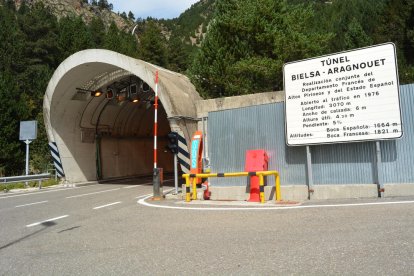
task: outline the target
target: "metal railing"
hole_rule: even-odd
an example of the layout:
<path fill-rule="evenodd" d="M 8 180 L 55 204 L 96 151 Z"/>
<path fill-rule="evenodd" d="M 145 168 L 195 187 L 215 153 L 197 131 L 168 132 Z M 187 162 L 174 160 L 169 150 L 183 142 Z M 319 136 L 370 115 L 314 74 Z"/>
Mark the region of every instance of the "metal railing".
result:
<path fill-rule="evenodd" d="M 278 171 L 259 171 L 257 172 L 244 172 L 222 173 L 211 173 L 189 174 L 183 174 L 182 176 L 186 181 L 186 203 L 197 199 L 197 178 L 224 177 L 242 177 L 255 176 L 259 176 L 260 194 L 260 202 L 265 204 L 264 185 L 264 177 L 266 176 L 275 175 L 275 201 L 281 201 L 280 181 L 280 177 Z M 192 179 L 192 197 L 191 194 L 191 189 L 190 185 Z"/>
<path fill-rule="evenodd" d="M 42 180 L 46 180 L 51 178 L 51 175 L 48 173 L 43 173 L 45 174 L 28 175 L 18 176 L 4 177 L 0 177 L 0 183 L 6 183 L 4 184 L 11 183 L 25 182 L 32 181 L 39 181 L 39 189 L 41 189 L 41 182 Z"/>

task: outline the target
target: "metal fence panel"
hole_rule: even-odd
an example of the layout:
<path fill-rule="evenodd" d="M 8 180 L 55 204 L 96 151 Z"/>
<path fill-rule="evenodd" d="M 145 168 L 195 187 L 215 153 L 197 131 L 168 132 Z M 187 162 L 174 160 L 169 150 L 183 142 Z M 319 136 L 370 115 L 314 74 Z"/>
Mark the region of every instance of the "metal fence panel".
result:
<path fill-rule="evenodd" d="M 245 156 L 246 150 L 265 149 L 269 157 L 269 170 L 276 170 L 281 172 L 281 182 L 292 184 L 306 184 L 306 176 L 305 165 L 306 157 L 304 148 L 288 148 L 285 143 L 284 124 L 284 105 L 279 104 L 269 104 L 209 113 L 208 122 L 208 131 L 209 154 L 212 172 L 229 172 L 244 171 Z M 247 179 L 234 178 L 218 179 L 210 179 L 212 185 L 228 186 L 241 185 L 247 185 Z M 268 179 L 273 184 L 273 177 Z"/>
<path fill-rule="evenodd" d="M 251 149 L 265 149 L 269 156 L 269 169 L 280 171 L 282 185 L 289 185 L 306 184 L 306 154 L 305 147 L 287 147 L 285 143 L 284 116 L 284 102 L 264 105 L 254 106 L 222 111 L 210 112 L 208 119 L 208 131 L 209 154 L 212 172 L 227 172 L 244 171 L 245 151 Z M 336 144 L 315 146 L 311 146 L 314 184 L 367 184 L 376 183 L 375 142 Z M 414 183 L 414 84 L 401 86 L 401 102 L 404 136 L 400 140 L 381 141 L 382 159 L 381 171 L 383 183 Z M 223 186 L 246 185 L 247 179 L 210 179 L 212 185 Z"/>
<path fill-rule="evenodd" d="M 414 84 L 400 86 L 400 97 L 402 113 L 403 135 L 401 139 L 389 141 L 381 141 L 381 151 L 383 179 L 384 183 L 410 183 L 414 184 Z"/>

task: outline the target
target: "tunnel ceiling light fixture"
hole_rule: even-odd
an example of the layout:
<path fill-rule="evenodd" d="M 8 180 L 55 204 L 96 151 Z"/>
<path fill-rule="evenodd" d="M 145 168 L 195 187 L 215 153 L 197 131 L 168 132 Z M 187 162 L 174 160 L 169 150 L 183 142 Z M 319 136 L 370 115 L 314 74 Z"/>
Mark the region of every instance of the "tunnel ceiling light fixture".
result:
<path fill-rule="evenodd" d="M 91 90 L 83 88 L 76 88 L 76 92 L 75 96 L 71 99 L 80 100 L 86 100 L 87 96 L 87 95 L 91 95 L 93 97 L 98 97 L 102 95 L 104 93 L 100 90 Z"/>
<path fill-rule="evenodd" d="M 97 91 L 91 91 L 91 96 L 95 97 L 99 97 L 100 96 L 104 93 L 103 92 L 99 90 L 95 90 Z"/>
<path fill-rule="evenodd" d="M 138 91 L 137 85 L 138 84 L 134 83 L 129 86 L 129 100 L 133 103 L 137 103 L 139 102 Z"/>
<path fill-rule="evenodd" d="M 105 97 L 108 99 L 113 99 L 114 97 L 114 93 L 112 89 L 108 88 L 106 91 Z"/>

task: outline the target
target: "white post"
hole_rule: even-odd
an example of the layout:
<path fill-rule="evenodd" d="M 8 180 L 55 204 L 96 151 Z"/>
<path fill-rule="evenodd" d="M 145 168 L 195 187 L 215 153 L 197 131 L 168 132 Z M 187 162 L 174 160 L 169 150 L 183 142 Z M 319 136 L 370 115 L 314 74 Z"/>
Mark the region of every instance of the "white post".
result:
<path fill-rule="evenodd" d="M 29 175 L 29 144 L 32 142 L 29 140 L 25 140 L 26 146 L 26 175 Z M 25 184 L 26 188 L 28 186 L 28 182 L 26 180 Z"/>

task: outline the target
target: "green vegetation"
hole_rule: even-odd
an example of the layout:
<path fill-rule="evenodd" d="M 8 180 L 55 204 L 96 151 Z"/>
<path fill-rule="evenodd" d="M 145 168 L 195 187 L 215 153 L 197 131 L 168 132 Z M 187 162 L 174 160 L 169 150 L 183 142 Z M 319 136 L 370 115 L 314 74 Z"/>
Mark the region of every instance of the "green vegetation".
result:
<path fill-rule="evenodd" d="M 401 83 L 414 82 L 414 0 L 333 0 L 329 1 L 315 0 L 311 1 L 305 0 L 217 0 L 215 12 L 204 40 L 188 72 L 199 92 L 205 97 L 211 98 L 282 89 L 282 67 L 284 63 L 314 56 L 388 42 L 394 42 L 397 47 L 398 63 Z"/>
<path fill-rule="evenodd" d="M 118 30 L 113 23 L 107 30 L 99 18 L 93 19 L 89 25 L 85 24 L 80 17 L 66 17 L 58 21 L 48 8 L 39 2 L 28 7 L 24 1 L 17 11 L 13 1 L 0 0 L 0 127 L 0 176 L 21 175 L 24 170 L 25 144 L 19 141 L 19 122 L 26 120 L 38 120 L 38 137 L 31 145 L 31 158 L 30 163 L 31 171 L 36 173 L 45 172 L 51 160 L 43 120 L 43 97 L 48 83 L 55 69 L 65 58 L 78 51 L 90 48 L 107 48 L 134 57 L 138 57 L 136 39 L 129 34 Z M 108 1 L 99 1 L 100 6 Z"/>
<path fill-rule="evenodd" d="M 26 188 L 26 187 L 24 182 L 20 182 L 18 183 L 10 183 L 6 184 L 2 183 L 0 185 L 0 191 L 2 191 L 6 192 L 13 189 L 22 189 Z M 41 187 L 43 188 L 53 186 L 59 184 L 59 180 L 56 181 L 55 179 L 51 179 L 47 180 L 43 180 L 41 183 Z M 34 188 L 32 187 L 38 187 L 39 183 L 38 181 L 33 181 L 28 183 L 28 187 Z"/>

